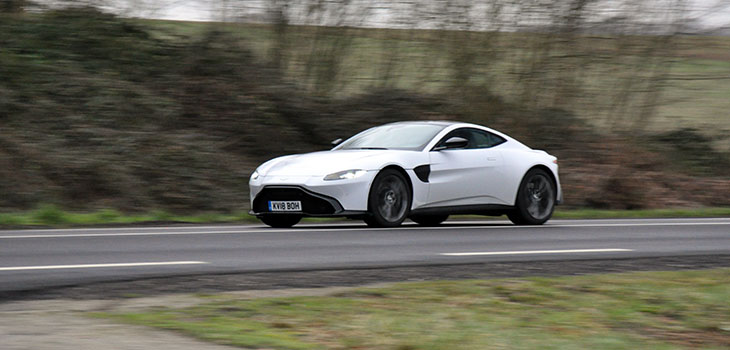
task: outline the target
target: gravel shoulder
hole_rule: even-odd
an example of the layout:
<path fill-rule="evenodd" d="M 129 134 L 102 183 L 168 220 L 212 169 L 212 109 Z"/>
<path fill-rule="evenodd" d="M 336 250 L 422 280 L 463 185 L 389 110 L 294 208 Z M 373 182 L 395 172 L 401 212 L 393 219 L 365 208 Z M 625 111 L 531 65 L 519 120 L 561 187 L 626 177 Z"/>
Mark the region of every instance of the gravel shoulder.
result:
<path fill-rule="evenodd" d="M 205 302 L 204 298 L 190 294 L 176 294 L 127 299 L 83 300 L 58 299 L 17 301 L 0 304 L 0 336 L 3 350 L 95 350 L 99 349 L 128 350 L 150 349 L 161 350 L 211 350 L 240 349 L 205 342 L 176 333 L 140 326 L 116 323 L 110 320 L 90 317 L 87 313 L 107 311 L 128 311 L 167 306 L 186 307 Z M 312 289 L 287 289 L 268 291 L 252 291 L 231 293 L 241 298 L 256 298 L 264 296 L 322 295 L 344 291 L 348 288 L 331 287 Z"/>
<path fill-rule="evenodd" d="M 87 350 L 108 349 L 131 350 L 147 349 L 170 350 L 195 349 L 200 350 L 231 349 L 233 348 L 207 343 L 177 334 L 140 326 L 122 325 L 106 320 L 91 318 L 82 313 L 89 311 L 95 311 L 95 307 L 101 302 L 84 301 L 77 304 L 70 304 L 65 301 L 59 301 L 54 303 L 25 301 L 23 302 L 3 305 L 0 309 L 0 337 L 2 341 L 2 348 L 7 350 Z"/>

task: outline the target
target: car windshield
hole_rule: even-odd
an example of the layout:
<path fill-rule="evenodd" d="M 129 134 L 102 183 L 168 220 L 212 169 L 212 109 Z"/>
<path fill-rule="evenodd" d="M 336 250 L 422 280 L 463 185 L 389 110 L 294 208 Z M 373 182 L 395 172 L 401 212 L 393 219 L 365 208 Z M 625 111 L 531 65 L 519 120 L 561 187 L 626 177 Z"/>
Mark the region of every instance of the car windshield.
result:
<path fill-rule="evenodd" d="M 338 149 L 383 149 L 414 150 L 421 151 L 435 135 L 445 128 L 445 125 L 431 124 L 403 124 L 390 124 L 372 128 L 352 137 L 344 142 Z"/>

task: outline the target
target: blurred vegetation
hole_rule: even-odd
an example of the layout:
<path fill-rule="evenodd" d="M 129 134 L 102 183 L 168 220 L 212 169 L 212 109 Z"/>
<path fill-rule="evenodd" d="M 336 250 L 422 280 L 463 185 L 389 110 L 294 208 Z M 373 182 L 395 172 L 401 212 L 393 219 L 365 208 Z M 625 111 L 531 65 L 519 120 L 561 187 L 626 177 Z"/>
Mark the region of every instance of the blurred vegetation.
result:
<path fill-rule="evenodd" d="M 730 206 L 730 174 L 726 171 L 729 157 L 721 136 L 729 118 L 706 118 L 706 124 L 662 123 L 667 118 L 663 99 L 682 93 L 675 82 L 691 78 L 704 102 L 696 103 L 685 95 L 672 111 L 683 113 L 688 102 L 699 117 L 726 109 L 726 81 L 703 78 L 730 72 L 730 42 L 727 38 L 599 35 L 375 29 L 273 25 L 167 22 L 117 18 L 93 8 L 75 8 L 34 14 L 0 13 L 0 209 L 29 210 L 47 202 L 58 206 L 41 209 L 44 222 L 54 221 L 54 207 L 75 210 L 111 209 L 126 212 L 236 212 L 248 208 L 247 180 L 257 164 L 278 155 L 327 149 L 330 140 L 351 135 L 367 127 L 391 121 L 421 119 L 452 119 L 481 123 L 502 130 L 533 147 L 544 148 L 559 157 L 568 206 L 607 208 L 638 208 Z"/>
<path fill-rule="evenodd" d="M 730 168 L 730 160 L 725 153 L 720 152 L 712 147 L 712 139 L 696 129 L 690 128 L 683 128 L 655 135 L 654 139 L 660 149 L 663 153 L 668 155 L 675 165 L 675 171 L 682 171 L 682 169 L 700 176 L 708 174 L 727 174 Z"/>

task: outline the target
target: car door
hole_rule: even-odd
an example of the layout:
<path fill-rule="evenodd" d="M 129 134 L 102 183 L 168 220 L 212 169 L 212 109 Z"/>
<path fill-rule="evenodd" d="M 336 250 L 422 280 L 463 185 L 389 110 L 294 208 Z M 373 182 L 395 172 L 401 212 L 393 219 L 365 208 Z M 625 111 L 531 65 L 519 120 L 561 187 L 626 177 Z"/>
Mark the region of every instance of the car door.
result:
<path fill-rule="evenodd" d="M 461 128 L 448 133 L 434 148 L 438 149 L 440 144 L 453 137 L 460 137 L 469 141 L 466 147 L 454 149 L 433 150 L 429 153 L 431 172 L 429 178 L 429 198 L 427 207 L 491 204 L 505 204 L 502 170 L 503 162 L 502 155 L 496 146 L 504 142 L 503 138 L 483 130 L 472 128 Z"/>

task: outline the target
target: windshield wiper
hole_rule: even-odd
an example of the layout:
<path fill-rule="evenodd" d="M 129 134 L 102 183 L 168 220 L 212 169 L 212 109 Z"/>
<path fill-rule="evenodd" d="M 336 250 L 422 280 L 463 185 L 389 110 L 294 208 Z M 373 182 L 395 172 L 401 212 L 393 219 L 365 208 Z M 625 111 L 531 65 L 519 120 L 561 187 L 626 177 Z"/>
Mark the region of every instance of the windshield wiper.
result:
<path fill-rule="evenodd" d="M 352 149 L 369 150 L 388 150 L 388 148 L 380 147 L 355 147 L 351 148 L 346 148 L 348 149 Z"/>

